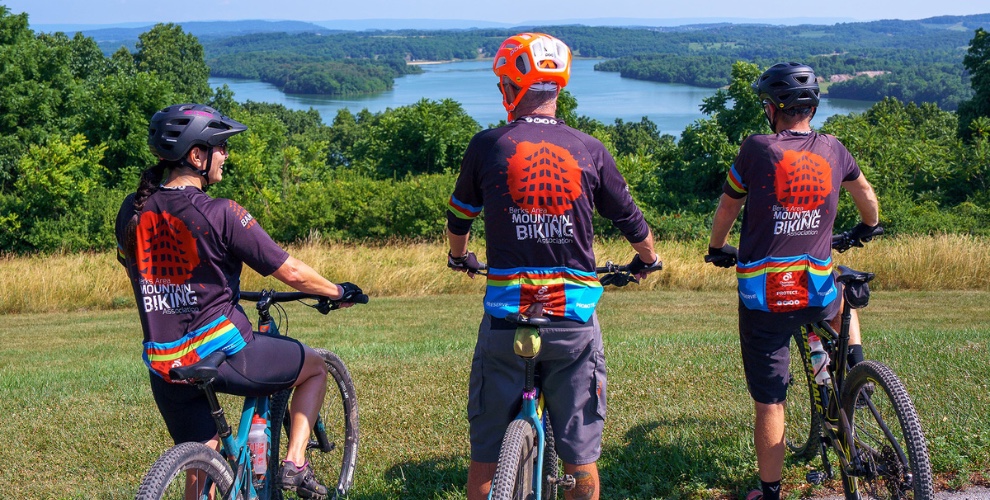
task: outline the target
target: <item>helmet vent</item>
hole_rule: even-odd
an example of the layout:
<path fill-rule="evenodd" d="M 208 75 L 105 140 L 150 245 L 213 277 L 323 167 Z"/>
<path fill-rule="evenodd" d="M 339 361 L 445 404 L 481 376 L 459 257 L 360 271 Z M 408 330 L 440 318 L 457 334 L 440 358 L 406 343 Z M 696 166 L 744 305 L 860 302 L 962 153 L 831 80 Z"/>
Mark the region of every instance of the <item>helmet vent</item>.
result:
<path fill-rule="evenodd" d="M 529 60 L 525 57 L 517 57 L 515 63 L 515 65 L 518 71 L 524 75 L 528 74 L 530 70 Z"/>

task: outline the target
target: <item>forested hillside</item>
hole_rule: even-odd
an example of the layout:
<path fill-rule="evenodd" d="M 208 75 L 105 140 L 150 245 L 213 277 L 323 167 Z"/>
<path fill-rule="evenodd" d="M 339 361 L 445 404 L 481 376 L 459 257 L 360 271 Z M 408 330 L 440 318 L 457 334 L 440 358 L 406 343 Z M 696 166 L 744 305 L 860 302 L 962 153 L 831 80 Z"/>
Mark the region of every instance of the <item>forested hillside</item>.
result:
<path fill-rule="evenodd" d="M 577 56 L 610 58 L 595 67 L 601 71 L 618 71 L 623 77 L 717 88 L 730 84 L 732 61 L 747 60 L 763 67 L 784 60 L 799 60 L 812 65 L 827 82 L 838 82 L 826 86 L 830 96 L 875 101 L 891 96 L 906 102 L 935 102 L 941 109 L 952 110 L 972 95 L 967 76 L 961 63 L 974 29 L 990 24 L 989 14 L 957 17 L 947 16 L 915 21 L 894 20 L 830 25 L 779 26 L 748 24 L 699 25 L 670 28 L 632 28 L 572 26 L 541 26 L 524 28 L 547 32 L 567 41 Z M 392 79 L 405 73 L 399 61 L 470 59 L 492 56 L 499 43 L 518 29 L 473 29 L 433 31 L 411 30 L 334 33 L 259 34 L 204 40 L 207 60 L 215 76 L 261 79 L 289 92 L 335 94 L 358 93 L 391 88 Z M 363 85 L 356 81 L 362 77 L 369 81 Z"/>
<path fill-rule="evenodd" d="M 0 226 L 0 251 L 21 253 L 113 249 L 113 219 L 124 196 L 135 189 L 140 171 L 155 162 L 146 144 L 148 118 L 168 104 L 193 101 L 212 105 L 251 127 L 247 133 L 232 137 L 224 182 L 210 189 L 211 196 L 237 198 L 281 243 L 313 238 L 383 243 L 400 239 L 436 239 L 442 236 L 445 208 L 465 146 L 480 127 L 455 101 L 426 101 L 378 113 L 341 111 L 328 126 L 316 111 L 291 111 L 279 105 L 237 102 L 229 90 L 212 91 L 208 84 L 210 58 L 200 41 L 174 24 L 158 25 L 141 35 L 135 53 L 123 48 L 106 57 L 94 40 L 81 35 L 37 34 L 28 28 L 28 18 L 0 7 Z M 944 232 L 990 234 L 990 38 L 984 30 L 966 31 L 957 72 L 969 71 L 974 99 L 963 102 L 959 113 L 887 98 L 862 115 L 836 117 L 816 125 L 846 143 L 880 194 L 883 222 L 892 234 Z M 704 118 L 687 127 L 677 141 L 648 121 L 603 123 L 581 116 L 579 103 L 564 92 L 560 115 L 569 123 L 601 139 L 611 151 L 659 238 L 693 239 L 706 234 L 722 182 L 743 137 L 768 130 L 751 85 L 763 67 L 751 61 L 726 59 L 731 85 L 703 103 Z M 575 26 L 564 38 L 582 53 L 622 49 L 618 41 Z M 839 216 L 841 227 L 856 222 L 851 202 L 843 200 Z M 451 47 L 487 48 L 462 41 L 437 52 L 442 58 Z M 607 224 L 598 224 L 602 234 L 610 233 Z"/>

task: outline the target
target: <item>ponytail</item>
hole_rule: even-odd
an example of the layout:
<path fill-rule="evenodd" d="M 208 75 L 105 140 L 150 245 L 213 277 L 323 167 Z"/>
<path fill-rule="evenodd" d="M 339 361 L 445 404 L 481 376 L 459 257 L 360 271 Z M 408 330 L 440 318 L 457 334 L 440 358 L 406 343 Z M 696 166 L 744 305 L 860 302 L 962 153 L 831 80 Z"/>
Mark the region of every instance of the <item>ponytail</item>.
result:
<path fill-rule="evenodd" d="M 143 209 L 146 202 L 151 195 L 158 191 L 162 182 L 164 177 L 165 169 L 169 166 L 169 162 L 162 160 L 155 165 L 147 169 L 143 172 L 137 189 L 135 193 L 134 204 L 134 212 L 126 227 L 125 231 L 124 252 L 127 257 L 134 258 L 136 253 L 137 239 L 136 233 L 139 220 L 139 215 Z"/>

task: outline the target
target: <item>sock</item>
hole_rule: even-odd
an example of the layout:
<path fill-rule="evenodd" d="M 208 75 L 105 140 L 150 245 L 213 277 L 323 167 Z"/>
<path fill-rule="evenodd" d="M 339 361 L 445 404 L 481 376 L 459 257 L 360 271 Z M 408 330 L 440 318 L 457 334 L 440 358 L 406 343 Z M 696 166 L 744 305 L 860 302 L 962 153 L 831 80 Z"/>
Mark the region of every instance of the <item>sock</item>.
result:
<path fill-rule="evenodd" d="M 780 500 L 781 484 L 780 480 L 773 482 L 766 482 L 761 480 L 761 483 L 763 494 L 762 500 Z"/>
<path fill-rule="evenodd" d="M 850 368 L 863 361 L 864 359 L 863 349 L 862 345 L 849 345 L 847 352 L 847 360 L 849 368 Z"/>

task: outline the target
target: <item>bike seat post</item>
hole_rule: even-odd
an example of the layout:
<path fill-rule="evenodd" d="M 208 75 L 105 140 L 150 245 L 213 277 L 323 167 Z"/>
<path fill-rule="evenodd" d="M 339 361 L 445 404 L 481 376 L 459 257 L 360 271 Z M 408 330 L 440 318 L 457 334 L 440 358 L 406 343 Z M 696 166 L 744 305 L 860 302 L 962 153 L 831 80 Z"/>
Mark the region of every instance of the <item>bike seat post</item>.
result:
<path fill-rule="evenodd" d="M 212 380 L 208 380 L 197 384 L 204 393 L 208 402 L 209 406 L 211 410 L 211 414 L 216 423 L 219 437 L 225 438 L 231 435 L 231 429 L 225 417 L 225 412 L 220 404 L 212 384 Z"/>
<path fill-rule="evenodd" d="M 527 393 L 533 392 L 535 385 L 535 358 L 524 358 L 525 362 L 525 378 L 524 391 Z"/>

